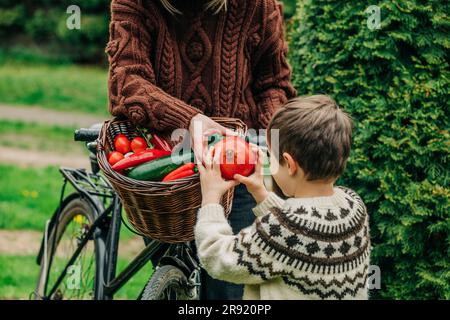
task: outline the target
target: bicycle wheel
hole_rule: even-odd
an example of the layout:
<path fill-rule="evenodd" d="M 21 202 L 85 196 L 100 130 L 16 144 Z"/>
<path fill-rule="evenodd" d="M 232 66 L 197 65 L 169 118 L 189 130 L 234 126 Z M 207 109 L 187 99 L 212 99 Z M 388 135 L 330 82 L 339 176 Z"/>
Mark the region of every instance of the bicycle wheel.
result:
<path fill-rule="evenodd" d="M 141 296 L 141 300 L 188 300 L 188 295 L 186 291 L 188 286 L 187 279 L 183 271 L 176 267 L 171 265 L 165 265 L 160 267 L 156 270 L 147 284 Z"/>
<path fill-rule="evenodd" d="M 61 210 L 59 220 L 49 232 L 47 247 L 42 256 L 40 265 L 41 269 L 39 275 L 36 292 L 37 298 L 44 297 L 54 300 L 71 299 L 93 299 L 95 296 L 95 291 L 97 268 L 102 267 L 97 265 L 96 260 L 96 242 L 99 241 L 95 236 L 88 240 L 88 241 L 75 261 L 70 267 L 63 280 L 52 295 L 48 297 L 48 292 L 54 285 L 80 243 L 83 236 L 88 232 L 96 217 L 96 212 L 88 202 L 78 197 L 70 196 L 73 198 L 67 202 Z M 52 251 L 52 243 L 54 243 Z"/>

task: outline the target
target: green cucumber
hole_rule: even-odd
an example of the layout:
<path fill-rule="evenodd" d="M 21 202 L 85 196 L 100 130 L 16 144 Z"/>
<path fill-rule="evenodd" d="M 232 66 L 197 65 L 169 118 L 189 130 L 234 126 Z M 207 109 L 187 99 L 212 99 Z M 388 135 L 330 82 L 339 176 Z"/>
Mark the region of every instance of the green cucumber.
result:
<path fill-rule="evenodd" d="M 179 167 L 185 163 L 194 162 L 194 153 L 190 152 L 179 156 L 171 155 L 159 158 L 142 164 L 136 167 L 129 171 L 128 177 L 138 180 L 151 181 L 159 181 L 163 179 L 166 175 Z"/>
<path fill-rule="evenodd" d="M 195 157 L 193 151 L 183 154 L 174 155 L 174 154 L 156 159 L 142 164 L 130 170 L 127 175 L 130 178 L 138 180 L 151 181 L 161 181 L 165 176 L 185 163 L 194 162 Z M 224 138 L 218 134 L 214 134 L 209 137 L 208 142 L 209 146 L 212 146 Z"/>

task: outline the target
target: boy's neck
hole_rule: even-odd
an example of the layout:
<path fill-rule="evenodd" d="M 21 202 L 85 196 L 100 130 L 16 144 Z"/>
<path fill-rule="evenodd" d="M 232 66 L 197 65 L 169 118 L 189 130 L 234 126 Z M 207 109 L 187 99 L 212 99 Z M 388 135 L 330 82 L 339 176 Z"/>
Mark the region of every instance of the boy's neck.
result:
<path fill-rule="evenodd" d="M 327 183 L 322 181 L 301 181 L 297 186 L 294 195 L 295 198 L 304 198 L 319 197 L 334 196 L 334 182 Z"/>

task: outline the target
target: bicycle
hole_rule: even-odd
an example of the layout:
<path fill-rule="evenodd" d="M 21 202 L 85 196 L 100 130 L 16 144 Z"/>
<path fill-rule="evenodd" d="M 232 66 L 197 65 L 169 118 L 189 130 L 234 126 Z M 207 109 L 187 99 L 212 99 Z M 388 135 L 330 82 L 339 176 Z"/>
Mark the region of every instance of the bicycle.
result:
<path fill-rule="evenodd" d="M 72 299 L 113 299 L 115 293 L 121 288 L 158 253 L 165 252 L 157 262 L 155 271 L 137 298 L 143 300 L 171 300 L 184 299 L 195 300 L 200 298 L 200 267 L 193 243 L 168 244 L 146 238 L 146 246 L 125 268 L 120 274 L 116 276 L 119 237 L 122 224 L 135 233 L 126 223 L 122 215 L 122 205 L 119 198 L 107 180 L 101 175 L 96 156 L 98 139 L 101 125 L 97 124 L 87 129 L 83 128 L 75 131 L 74 140 L 85 142 L 89 153 L 91 171 L 61 167 L 60 172 L 64 178 L 58 206 L 51 218 L 47 221 L 41 245 L 37 258 L 37 263 L 40 267 L 37 285 L 32 295 L 37 299 L 51 300 Z M 64 196 L 68 182 L 75 189 L 74 193 Z"/>

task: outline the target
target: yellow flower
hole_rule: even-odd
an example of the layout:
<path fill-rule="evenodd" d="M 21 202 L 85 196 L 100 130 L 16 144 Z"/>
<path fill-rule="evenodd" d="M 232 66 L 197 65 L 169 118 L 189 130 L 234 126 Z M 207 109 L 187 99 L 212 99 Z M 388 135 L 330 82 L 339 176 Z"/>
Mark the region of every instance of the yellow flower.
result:
<path fill-rule="evenodd" d="M 79 224 L 82 224 L 83 222 L 83 216 L 80 214 L 79 214 L 74 217 L 74 221 Z"/>

